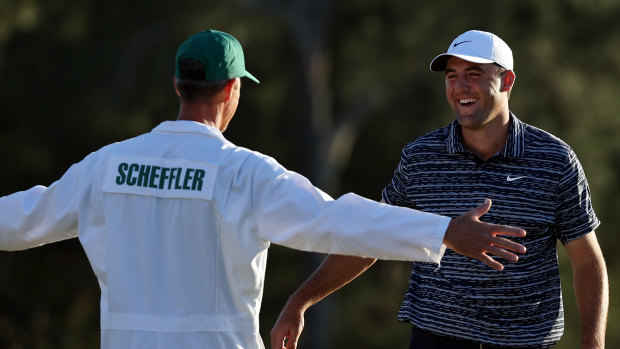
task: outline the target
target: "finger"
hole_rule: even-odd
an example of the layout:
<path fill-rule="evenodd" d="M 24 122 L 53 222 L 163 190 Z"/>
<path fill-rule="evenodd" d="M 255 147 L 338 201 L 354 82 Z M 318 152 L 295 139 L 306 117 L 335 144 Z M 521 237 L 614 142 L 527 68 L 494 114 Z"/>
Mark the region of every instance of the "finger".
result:
<path fill-rule="evenodd" d="M 275 328 L 271 330 L 271 349 L 279 349 L 286 348 L 285 341 L 288 336 L 288 332 L 286 333 L 282 333 Z"/>
<path fill-rule="evenodd" d="M 525 237 L 527 232 L 523 229 L 511 226 L 505 225 L 500 225 L 492 224 L 492 228 L 496 233 L 494 234 L 499 235 L 508 235 L 518 237 Z"/>
<path fill-rule="evenodd" d="M 272 336 L 271 341 L 271 349 L 277 349 L 286 348 L 285 343 L 285 338 L 287 337 L 282 338 L 282 337 L 279 338 Z"/>
<path fill-rule="evenodd" d="M 486 252 L 488 253 L 506 260 L 512 262 L 517 262 L 519 258 L 518 257 L 518 256 L 512 253 L 501 248 L 500 248 L 493 246 Z"/>
<path fill-rule="evenodd" d="M 289 331 L 287 336 L 286 337 L 287 341 L 285 346 L 283 346 L 287 349 L 296 349 L 301 332 L 294 326 L 292 326 Z"/>
<path fill-rule="evenodd" d="M 502 264 L 483 253 L 481 253 L 476 259 L 480 260 L 482 262 L 490 267 L 495 270 L 500 271 L 504 269 L 504 267 Z"/>
<path fill-rule="evenodd" d="M 486 198 L 484 202 L 479 206 L 475 208 L 470 211 L 473 217 L 478 218 L 479 218 L 485 214 L 490 210 L 492 203 L 491 199 L 487 198 Z"/>
<path fill-rule="evenodd" d="M 495 237 L 492 241 L 491 243 L 496 246 L 500 247 L 500 248 L 509 250 L 522 254 L 526 253 L 526 247 L 523 245 L 505 238 L 499 237 Z"/>
<path fill-rule="evenodd" d="M 295 349 L 297 348 L 298 340 L 299 336 L 293 336 L 289 337 L 285 348 L 288 349 Z"/>
<path fill-rule="evenodd" d="M 284 337 L 282 340 L 278 340 L 272 339 L 271 342 L 271 349 L 286 349 L 286 342 Z"/>

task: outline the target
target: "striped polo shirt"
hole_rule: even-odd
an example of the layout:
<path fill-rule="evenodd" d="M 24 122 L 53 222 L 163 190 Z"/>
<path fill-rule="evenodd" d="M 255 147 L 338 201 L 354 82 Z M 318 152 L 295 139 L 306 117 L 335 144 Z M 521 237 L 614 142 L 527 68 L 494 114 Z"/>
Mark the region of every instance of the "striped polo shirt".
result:
<path fill-rule="evenodd" d="M 582 168 L 573 150 L 563 141 L 544 131 L 522 122 L 511 113 L 508 137 L 504 149 L 486 161 L 482 161 L 464 148 L 460 136 L 460 127 L 457 122 L 427 134 L 404 147 L 400 162 L 391 181 L 383 190 L 383 199 L 388 203 L 452 217 L 456 217 L 481 204 L 487 197 L 493 201 L 490 211 L 482 217 L 482 221 L 516 226 L 527 230 L 527 237 L 512 239 L 527 246 L 527 252 L 515 263 L 499 259 L 505 266 L 504 271 L 495 271 L 478 260 L 462 256 L 448 249 L 439 266 L 427 263 L 414 263 L 408 289 L 397 319 L 436 334 L 490 344 L 511 346 L 548 345 L 556 343 L 562 335 L 564 324 L 556 242 L 557 238 L 564 244 L 594 231 L 599 222 L 592 207 L 589 188 Z"/>

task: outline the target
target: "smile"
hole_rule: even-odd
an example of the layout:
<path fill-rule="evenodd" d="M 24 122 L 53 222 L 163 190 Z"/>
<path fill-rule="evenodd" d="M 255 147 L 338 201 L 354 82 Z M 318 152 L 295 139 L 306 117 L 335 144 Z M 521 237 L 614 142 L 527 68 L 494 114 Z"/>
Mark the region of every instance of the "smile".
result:
<path fill-rule="evenodd" d="M 459 99 L 458 102 L 462 105 L 466 105 L 471 104 L 477 102 L 478 99 L 474 98 L 466 98 L 464 99 Z"/>

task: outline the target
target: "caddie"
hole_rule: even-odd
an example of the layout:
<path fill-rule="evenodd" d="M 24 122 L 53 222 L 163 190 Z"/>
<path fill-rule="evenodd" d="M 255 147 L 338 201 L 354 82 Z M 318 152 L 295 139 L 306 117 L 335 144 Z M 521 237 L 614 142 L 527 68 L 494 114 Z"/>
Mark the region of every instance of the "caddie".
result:
<path fill-rule="evenodd" d="M 245 58 L 240 43 L 231 35 L 215 30 L 206 30 L 193 35 L 180 46 L 176 55 L 173 83 L 181 102 L 177 120 L 163 122 L 148 133 L 101 148 L 70 167 L 62 177 L 48 187 L 38 186 L 0 198 L 0 250 L 22 250 L 61 240 L 78 237 L 101 287 L 101 347 L 106 349 L 235 348 L 264 348 L 258 325 L 268 247 L 274 243 L 301 250 L 387 259 L 439 262 L 446 246 L 460 253 L 480 260 L 497 270 L 503 268 L 491 255 L 515 262 L 525 247 L 501 236 L 525 236 L 523 229 L 480 222 L 478 218 L 490 209 L 490 200 L 455 219 L 375 202 L 350 193 L 334 200 L 299 174 L 287 170 L 270 157 L 232 144 L 222 134 L 234 115 L 240 98 L 241 77 L 259 83 L 245 68 Z"/>

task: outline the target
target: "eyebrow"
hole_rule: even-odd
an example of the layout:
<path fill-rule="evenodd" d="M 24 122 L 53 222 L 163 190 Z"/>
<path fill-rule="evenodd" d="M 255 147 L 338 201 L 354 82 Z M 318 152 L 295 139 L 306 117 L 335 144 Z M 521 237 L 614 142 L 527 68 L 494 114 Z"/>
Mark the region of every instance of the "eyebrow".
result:
<path fill-rule="evenodd" d="M 485 73 L 484 72 L 484 71 L 479 65 L 476 65 L 469 67 L 465 69 L 466 72 L 471 71 L 476 71 Z M 445 72 L 446 76 L 449 73 L 456 72 L 456 70 L 454 69 L 446 69 Z"/>

